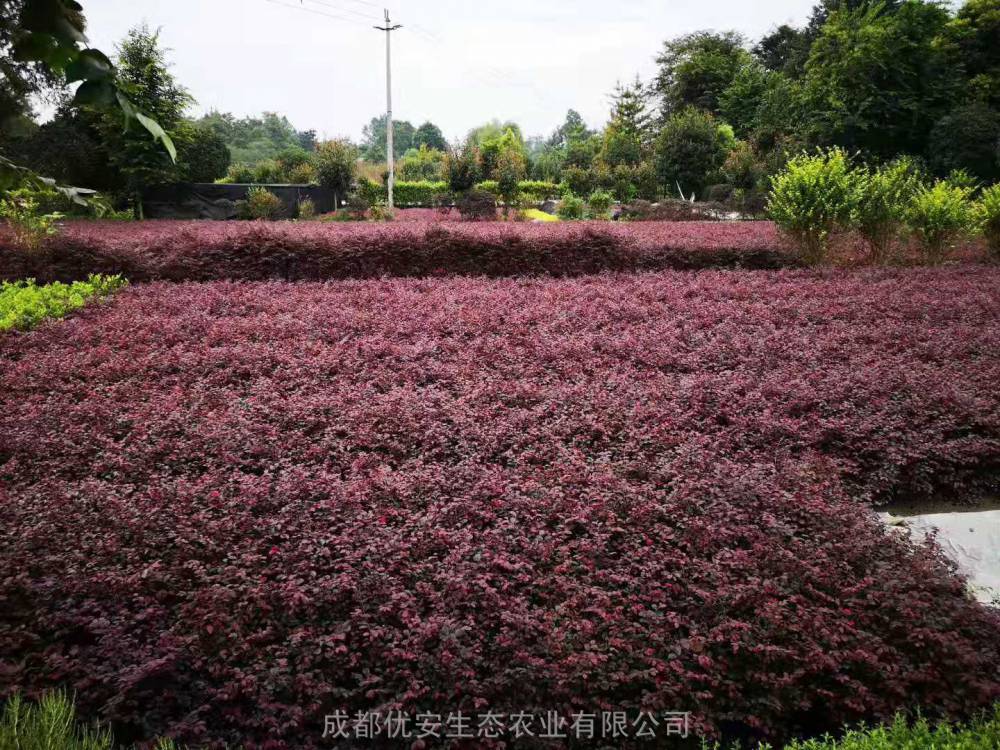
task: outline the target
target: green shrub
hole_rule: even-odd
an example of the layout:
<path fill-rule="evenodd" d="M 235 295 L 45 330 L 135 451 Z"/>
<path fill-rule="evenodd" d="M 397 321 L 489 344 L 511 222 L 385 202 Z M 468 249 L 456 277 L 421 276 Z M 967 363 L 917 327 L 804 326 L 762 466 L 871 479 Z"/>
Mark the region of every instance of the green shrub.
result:
<path fill-rule="evenodd" d="M 493 193 L 476 188 L 460 194 L 456 198 L 456 205 L 463 219 L 471 221 L 491 221 L 496 219 L 496 197 Z"/>
<path fill-rule="evenodd" d="M 394 213 L 392 209 L 390 209 L 385 201 L 379 199 L 371 208 L 369 212 L 371 220 L 378 222 L 386 222 L 394 220 Z"/>
<path fill-rule="evenodd" d="M 600 219 L 609 218 L 610 210 L 614 202 L 614 198 L 610 192 L 603 190 L 595 190 L 589 197 L 587 202 L 588 204 L 589 214 L 591 218 Z"/>
<path fill-rule="evenodd" d="M 297 207 L 297 215 L 299 219 L 304 220 L 312 219 L 316 214 L 315 204 L 313 200 L 309 198 L 304 199 L 299 201 Z"/>
<path fill-rule="evenodd" d="M 13 329 L 28 330 L 44 319 L 62 317 L 86 304 L 89 300 L 108 295 L 128 284 L 121 276 L 110 276 L 90 275 L 88 280 L 65 284 L 60 282 L 39 286 L 33 280 L 0 283 L 0 331 Z"/>
<path fill-rule="evenodd" d="M 585 203 L 583 199 L 573 194 L 568 194 L 560 202 L 557 208 L 557 216 L 563 220 L 581 220 L 585 218 Z"/>
<path fill-rule="evenodd" d="M 973 209 L 976 228 L 983 234 L 991 254 L 996 259 L 1000 259 L 1000 183 L 984 189 Z"/>
<path fill-rule="evenodd" d="M 36 250 L 45 238 L 57 233 L 55 222 L 63 216 L 58 213 L 40 213 L 38 201 L 26 190 L 17 190 L 9 193 L 0 200 L 0 218 L 5 219 L 13 234 L 15 245 L 27 250 Z"/>
<path fill-rule="evenodd" d="M 246 204 L 245 209 L 248 218 L 256 220 L 273 220 L 279 215 L 283 208 L 283 204 L 277 196 L 261 186 L 253 186 L 247 192 Z"/>
<path fill-rule="evenodd" d="M 991 717 L 985 717 L 963 725 L 941 724 L 934 726 L 921 717 L 911 724 L 902 716 L 897 716 L 892 724 L 875 728 L 848 731 L 841 739 L 825 738 L 794 742 L 785 746 L 785 750 L 994 750 L 1000 746 L 1000 706 L 998 706 Z"/>
<path fill-rule="evenodd" d="M 857 202 L 851 223 L 868 245 L 872 260 L 884 263 L 890 256 L 893 242 L 898 235 L 905 219 L 906 210 L 921 186 L 921 178 L 913 162 L 904 157 L 878 169 L 872 170 L 865 168 L 857 171 Z"/>
<path fill-rule="evenodd" d="M 971 193 L 975 192 L 980 186 L 980 181 L 967 170 L 963 168 L 958 168 L 950 171 L 944 179 L 945 182 L 952 186 L 966 189 Z"/>
<path fill-rule="evenodd" d="M 316 168 L 312 164 L 307 162 L 293 166 L 287 172 L 283 181 L 289 184 L 300 185 L 314 185 L 319 184 Z"/>
<path fill-rule="evenodd" d="M 973 217 L 970 202 L 971 189 L 957 186 L 941 179 L 931 187 L 924 187 L 914 197 L 907 213 L 907 224 L 919 241 L 926 260 L 932 263 L 939 263 L 944 260 L 956 242 L 973 229 Z"/>
<path fill-rule="evenodd" d="M 784 170 L 773 177 L 766 212 L 772 220 L 795 241 L 804 260 L 809 263 L 820 263 L 825 259 L 831 233 L 838 228 L 848 224 L 853 216 L 857 199 L 857 175 L 851 169 L 847 155 L 839 147 L 812 155 L 803 154 L 790 159 Z"/>

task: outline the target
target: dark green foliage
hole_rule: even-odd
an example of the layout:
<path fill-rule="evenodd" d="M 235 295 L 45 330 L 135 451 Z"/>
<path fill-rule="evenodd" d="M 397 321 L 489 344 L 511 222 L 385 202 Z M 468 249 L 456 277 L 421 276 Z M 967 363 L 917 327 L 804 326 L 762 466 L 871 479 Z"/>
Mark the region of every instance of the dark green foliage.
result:
<path fill-rule="evenodd" d="M 383 115 L 373 118 L 363 129 L 361 145 L 361 154 L 366 161 L 377 163 L 386 161 L 387 118 Z M 394 158 L 398 159 L 407 151 L 414 146 L 415 137 L 417 130 L 410 122 L 393 120 L 393 148 Z"/>
<path fill-rule="evenodd" d="M 479 149 L 470 137 L 461 147 L 451 148 L 446 155 L 444 166 L 444 173 L 450 189 L 454 193 L 458 194 L 472 189 L 481 178 Z"/>
<path fill-rule="evenodd" d="M 949 36 L 957 45 L 961 62 L 968 80 L 967 96 L 972 99 L 982 101 L 996 108 L 1000 108 L 1000 0 L 967 0 L 958 11 L 956 17 L 949 25 Z"/>
<path fill-rule="evenodd" d="M 662 100 L 664 114 L 678 111 L 691 105 L 718 114 L 719 98 L 724 90 L 730 85 L 740 68 L 747 63 L 750 57 L 744 47 L 745 41 L 741 35 L 731 31 L 718 33 L 706 31 L 700 31 L 667 41 L 662 52 L 656 59 L 660 69 L 655 81 L 655 87 Z"/>
<path fill-rule="evenodd" d="M 347 194 L 354 181 L 358 156 L 358 149 L 348 141 L 342 139 L 328 141 L 321 143 L 316 147 L 315 158 L 315 166 L 319 184 L 333 190 L 342 196 Z"/>
<path fill-rule="evenodd" d="M 415 132 L 412 140 L 411 147 L 419 149 L 423 146 L 440 151 L 446 150 L 448 144 L 440 128 L 436 125 L 429 121 L 422 124 Z"/>
<path fill-rule="evenodd" d="M 656 164 L 659 183 L 671 194 L 679 185 L 685 196 L 693 194 L 700 195 L 710 180 L 711 175 L 721 167 L 727 155 L 730 142 L 720 124 L 711 114 L 694 108 L 688 108 L 671 116 L 664 125 L 656 144 Z"/>
<path fill-rule="evenodd" d="M 931 166 L 936 173 L 943 176 L 954 170 L 964 170 L 978 179 L 988 182 L 1000 180 L 1000 113 L 981 103 L 974 103 L 957 108 L 940 119 L 930 133 L 928 157 Z"/>
<path fill-rule="evenodd" d="M 942 37 L 949 20 L 948 10 L 941 5 L 913 0 L 903 3 L 896 12 L 884 12 L 882 5 L 832 11 L 813 45 L 807 67 L 806 92 L 813 137 L 818 143 L 839 145 L 885 159 L 900 153 L 922 153 L 933 125 L 948 110 L 960 86 L 960 69 L 954 60 L 954 50 Z"/>
<path fill-rule="evenodd" d="M 238 119 L 231 114 L 212 111 L 197 120 L 196 124 L 211 129 L 221 137 L 230 150 L 233 163 L 254 165 L 262 161 L 276 158 L 281 152 L 291 148 L 296 148 L 309 152 L 315 148 L 315 131 L 297 132 L 287 118 L 272 112 L 264 112 L 261 117 L 246 117 Z"/>
<path fill-rule="evenodd" d="M 225 142 L 214 130 L 184 122 L 178 128 L 174 139 L 178 150 L 178 178 L 190 182 L 212 182 L 226 175 L 232 158 Z"/>

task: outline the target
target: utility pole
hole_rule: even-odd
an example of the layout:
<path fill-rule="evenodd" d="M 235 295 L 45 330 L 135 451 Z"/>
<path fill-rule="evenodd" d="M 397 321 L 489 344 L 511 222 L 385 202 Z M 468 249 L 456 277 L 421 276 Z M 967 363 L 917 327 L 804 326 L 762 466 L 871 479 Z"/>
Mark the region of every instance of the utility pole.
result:
<path fill-rule="evenodd" d="M 391 32 L 403 27 L 398 24 L 392 26 L 388 9 L 385 9 L 385 27 L 375 26 L 375 29 L 386 32 L 386 84 L 387 106 L 387 145 L 388 179 L 387 186 L 388 206 L 391 210 L 394 205 L 393 193 L 395 176 L 394 163 L 394 149 L 393 140 L 394 132 L 392 109 L 391 68 Z"/>

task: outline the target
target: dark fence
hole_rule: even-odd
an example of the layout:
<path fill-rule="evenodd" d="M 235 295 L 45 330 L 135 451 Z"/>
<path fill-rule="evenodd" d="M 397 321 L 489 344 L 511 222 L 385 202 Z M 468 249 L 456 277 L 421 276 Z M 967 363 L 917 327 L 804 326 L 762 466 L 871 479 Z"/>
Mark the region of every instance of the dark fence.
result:
<path fill-rule="evenodd" d="M 171 185 L 164 185 L 147 189 L 143 195 L 143 209 L 145 218 L 193 219 L 207 219 L 224 220 L 237 218 L 239 202 L 245 200 L 251 184 L 178 183 Z M 334 191 L 322 187 L 306 185 L 261 185 L 281 199 L 283 208 L 279 218 L 294 218 L 299 201 L 312 199 L 318 214 L 336 210 L 338 198 Z"/>

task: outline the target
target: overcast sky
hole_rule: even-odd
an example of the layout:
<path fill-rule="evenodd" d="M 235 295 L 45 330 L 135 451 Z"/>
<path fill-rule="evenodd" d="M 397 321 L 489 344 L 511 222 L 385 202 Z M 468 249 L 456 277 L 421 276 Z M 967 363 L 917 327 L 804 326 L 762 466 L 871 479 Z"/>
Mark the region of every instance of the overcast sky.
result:
<path fill-rule="evenodd" d="M 604 124 L 609 110 L 608 95 L 617 80 L 652 77 L 655 57 L 664 39 L 699 29 L 736 29 L 753 40 L 778 23 L 802 23 L 816 0 L 503 0 L 494 3 L 471 0 L 390 0 L 391 19 L 405 27 L 393 35 L 393 79 L 394 119 L 437 122 L 449 140 L 492 118 L 514 119 L 528 135 L 549 133 L 561 122 L 567 108 L 577 109 L 592 127 Z M 374 31 L 385 3 L 369 0 L 83 0 L 91 43 L 110 53 L 129 28 L 143 22 L 160 29 L 177 77 L 197 99 L 196 112 L 218 109 L 242 116 L 269 110 L 285 114 L 299 130 L 315 129 L 320 136 L 359 138 L 364 124 L 385 110 L 385 34 Z"/>

